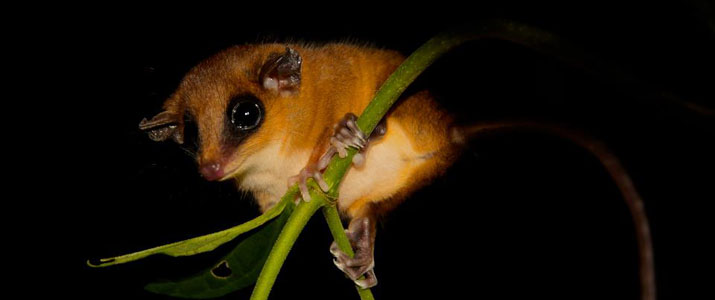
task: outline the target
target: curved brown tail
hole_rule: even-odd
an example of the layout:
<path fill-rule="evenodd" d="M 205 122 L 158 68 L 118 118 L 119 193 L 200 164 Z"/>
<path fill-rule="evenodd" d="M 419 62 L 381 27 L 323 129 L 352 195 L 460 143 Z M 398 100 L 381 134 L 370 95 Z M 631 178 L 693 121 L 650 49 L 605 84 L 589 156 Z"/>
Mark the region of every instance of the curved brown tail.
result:
<path fill-rule="evenodd" d="M 635 189 L 633 182 L 617 157 L 606 147 L 604 143 L 580 131 L 569 129 L 553 124 L 537 122 L 528 122 L 517 121 L 513 122 L 505 122 L 483 123 L 456 129 L 454 138 L 455 142 L 461 142 L 480 135 L 496 131 L 511 130 L 522 130 L 542 132 L 555 135 L 572 141 L 589 151 L 598 158 L 618 187 L 630 211 L 634 225 L 639 253 L 639 271 L 642 300 L 656 300 L 656 292 L 654 263 L 651 236 L 649 224 L 642 199 Z"/>

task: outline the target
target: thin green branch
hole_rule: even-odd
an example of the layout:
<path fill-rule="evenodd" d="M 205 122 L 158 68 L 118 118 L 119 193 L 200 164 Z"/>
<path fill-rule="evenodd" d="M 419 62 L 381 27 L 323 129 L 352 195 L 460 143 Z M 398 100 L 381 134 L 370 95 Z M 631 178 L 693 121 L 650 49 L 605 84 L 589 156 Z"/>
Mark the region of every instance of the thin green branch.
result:
<path fill-rule="evenodd" d="M 450 33 L 440 35 L 430 40 L 408 57 L 398 69 L 390 76 L 358 119 L 357 124 L 366 135 L 370 134 L 401 94 L 418 75 L 440 56 L 451 49 L 472 38 L 474 34 L 457 34 Z M 311 180 L 311 195 L 313 201 L 299 204 L 278 238 L 259 277 L 251 298 L 253 300 L 263 300 L 267 299 L 273 284 L 293 244 L 309 219 L 319 208 L 328 204 L 324 213 L 333 234 L 341 249 L 347 253 L 353 253 L 338 216 L 334 203 L 327 201 L 325 196 Z M 324 172 L 324 178 L 330 187 L 328 194 L 330 199 L 337 199 L 339 183 L 351 165 L 352 158 L 357 151 L 350 148 L 347 158 L 334 157 Z M 369 289 L 358 289 L 361 299 L 366 300 L 374 299 Z"/>
<path fill-rule="evenodd" d="M 354 254 L 352 249 L 341 220 L 337 210 L 334 205 L 325 205 L 322 210 L 331 233 L 335 241 L 343 252 L 353 258 Z M 374 300 L 374 296 L 372 294 L 370 289 L 364 289 L 356 285 L 357 290 L 361 300 Z M 364 276 L 363 276 L 358 279 L 364 279 Z"/>
<path fill-rule="evenodd" d="M 329 227 L 329 229 L 336 242 L 340 248 L 345 249 L 343 252 L 351 257 L 355 256 L 349 240 L 342 225 L 342 221 L 336 209 L 331 209 L 336 207 L 331 205 L 329 206 L 324 206 L 322 210 L 324 216 Z"/>
<path fill-rule="evenodd" d="M 313 201 L 307 202 L 301 201 L 291 215 L 276 241 L 262 270 L 259 276 L 250 299 L 267 299 L 270 292 L 280 270 L 290 250 L 305 226 L 314 213 L 321 207 L 327 203 L 321 193 L 316 192 L 316 189 L 311 186 L 310 193 Z"/>

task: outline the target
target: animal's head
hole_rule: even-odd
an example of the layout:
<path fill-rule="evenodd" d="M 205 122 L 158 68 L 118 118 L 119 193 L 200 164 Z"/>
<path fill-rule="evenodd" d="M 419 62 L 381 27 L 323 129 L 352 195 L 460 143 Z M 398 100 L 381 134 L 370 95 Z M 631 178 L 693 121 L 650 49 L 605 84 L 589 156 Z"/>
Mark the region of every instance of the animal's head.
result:
<path fill-rule="evenodd" d="M 299 92 L 301 79 L 301 57 L 295 49 L 279 45 L 258 45 L 254 46 L 238 46 L 219 53 L 196 66 L 186 75 L 175 92 L 163 104 L 164 111 L 149 120 L 143 119 L 139 126 L 153 141 L 163 141 L 169 139 L 181 144 L 185 141 L 185 121 L 189 118 L 199 126 L 197 139 L 199 146 L 197 157 L 200 173 L 208 180 L 222 180 L 234 176 L 243 168 L 246 159 L 264 147 L 272 138 L 271 133 L 279 132 L 284 124 L 271 116 L 279 115 L 288 100 Z"/>

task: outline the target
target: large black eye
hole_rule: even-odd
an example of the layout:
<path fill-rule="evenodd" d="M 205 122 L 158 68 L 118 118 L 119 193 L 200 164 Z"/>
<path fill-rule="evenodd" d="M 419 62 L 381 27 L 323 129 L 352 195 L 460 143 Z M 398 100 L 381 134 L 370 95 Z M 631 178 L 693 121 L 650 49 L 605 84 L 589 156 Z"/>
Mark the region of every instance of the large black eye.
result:
<path fill-rule="evenodd" d="M 263 115 L 263 108 L 259 100 L 253 96 L 248 95 L 246 96 L 240 96 L 233 98 L 228 108 L 228 119 L 233 127 L 241 131 L 247 131 L 256 128 L 261 122 Z"/>

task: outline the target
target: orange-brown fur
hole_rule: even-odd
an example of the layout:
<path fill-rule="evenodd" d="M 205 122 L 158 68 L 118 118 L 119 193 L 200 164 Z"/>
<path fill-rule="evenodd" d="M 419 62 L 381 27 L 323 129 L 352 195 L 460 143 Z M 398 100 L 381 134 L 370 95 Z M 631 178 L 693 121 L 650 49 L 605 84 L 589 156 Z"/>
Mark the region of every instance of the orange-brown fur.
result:
<path fill-rule="evenodd" d="M 405 58 L 396 52 L 343 44 L 330 44 L 320 47 L 288 45 L 302 57 L 301 79 L 297 92 L 291 88 L 288 92 L 269 88 L 259 79 L 263 65 L 288 49 L 282 44 L 265 44 L 234 47 L 207 59 L 188 73 L 177 90 L 164 104 L 165 111 L 150 121 L 144 120 L 140 126 L 154 130 L 149 136 L 161 140 L 171 137 L 180 142 L 184 136 L 162 128 L 168 118 L 171 122 L 169 130 L 183 130 L 182 117 L 186 111 L 198 122 L 201 147 L 198 162 L 210 166 L 220 165 L 221 169 L 213 179 L 236 179 L 239 188 L 252 192 L 263 212 L 271 206 L 286 192 L 288 178 L 299 173 L 303 167 L 316 163 L 329 146 L 333 126 L 348 112 L 360 114 L 385 80 Z M 464 138 L 470 135 L 470 130 L 452 128 L 452 118 L 439 108 L 428 92 L 422 91 L 406 97 L 397 102 L 386 118 L 387 130 L 383 137 L 369 143 L 363 167 L 350 169 L 341 184 L 338 205 L 341 211 L 356 222 L 350 224 L 368 224 L 370 244 L 361 251 L 371 251 L 375 236 L 374 218 L 391 210 L 416 189 L 441 172 L 451 163 Z M 613 155 L 596 142 L 566 133 L 565 136 L 581 144 L 599 157 L 623 191 L 637 225 L 641 262 L 642 297 L 647 300 L 655 296 L 652 253 L 647 219 L 640 198 L 633 188 L 632 182 Z M 232 98 L 247 93 L 257 96 L 265 108 L 263 124 L 236 144 L 227 142 L 225 127 L 227 108 Z M 478 126 L 471 131 L 483 131 Z"/>
<path fill-rule="evenodd" d="M 302 56 L 301 84 L 298 93 L 287 95 L 263 89 L 258 78 L 258 71 L 271 54 L 285 51 L 285 44 L 264 44 L 233 47 L 208 59 L 189 71 L 174 95 L 165 103 L 165 108 L 179 111 L 182 105 L 198 121 L 201 146 L 198 162 L 217 161 L 224 165 L 227 175 L 222 179 L 235 178 L 240 188 L 253 192 L 262 210 L 274 204 L 286 190 L 288 177 L 296 174 L 307 164 L 316 162 L 327 148 L 333 125 L 347 112 L 360 114 L 386 79 L 405 58 L 397 52 L 343 44 L 331 44 L 315 47 L 289 44 Z M 388 115 L 386 135 L 369 146 L 365 165 L 361 168 L 352 168 L 341 185 L 339 208 L 351 218 L 389 210 L 402 200 L 405 196 L 438 173 L 451 162 L 455 148 L 450 140 L 451 118 L 439 108 L 427 92 L 420 92 L 401 100 Z M 246 92 L 252 93 L 262 101 L 265 107 L 264 124 L 233 149 L 223 144 L 221 127 L 224 122 L 226 108 L 231 97 Z"/>

